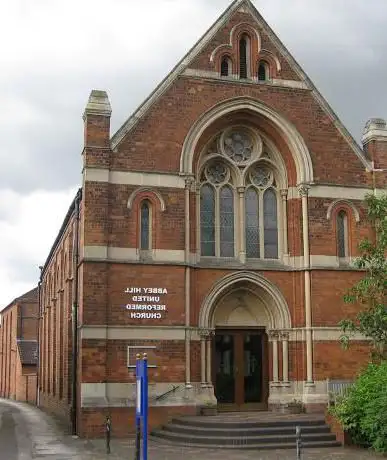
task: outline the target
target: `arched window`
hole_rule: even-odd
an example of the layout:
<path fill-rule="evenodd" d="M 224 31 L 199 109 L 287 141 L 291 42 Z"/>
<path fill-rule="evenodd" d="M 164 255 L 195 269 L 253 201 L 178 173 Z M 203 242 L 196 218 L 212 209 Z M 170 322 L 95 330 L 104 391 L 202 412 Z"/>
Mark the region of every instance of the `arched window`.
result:
<path fill-rule="evenodd" d="M 249 40 L 247 36 L 243 36 L 240 40 L 239 45 L 239 51 L 240 63 L 239 74 L 241 79 L 247 79 L 248 75 L 248 67 L 249 59 L 248 52 L 249 44 Z"/>
<path fill-rule="evenodd" d="M 230 75 L 231 65 L 230 61 L 228 57 L 223 57 L 221 63 L 221 76 L 228 76 Z"/>
<path fill-rule="evenodd" d="M 219 203 L 220 239 L 220 257 L 234 257 L 234 196 L 232 188 L 229 186 L 223 186 L 220 191 Z"/>
<path fill-rule="evenodd" d="M 140 249 L 146 251 L 151 249 L 151 212 L 150 203 L 146 200 L 141 203 L 140 212 Z"/>
<path fill-rule="evenodd" d="M 215 256 L 215 189 L 210 185 L 206 184 L 201 187 L 200 204 L 201 230 L 201 254 L 204 256 Z"/>
<path fill-rule="evenodd" d="M 220 134 L 216 140 L 211 142 L 207 151 L 208 157 L 202 164 L 200 178 L 200 241 L 201 257 L 234 258 L 245 251 L 247 259 L 279 259 L 283 235 L 279 231 L 279 184 L 281 184 L 279 173 L 267 155 L 262 155 L 263 141 L 254 131 L 243 127 L 234 127 L 226 130 Z M 240 187 L 236 195 L 236 184 Z"/>
<path fill-rule="evenodd" d="M 347 215 L 345 211 L 340 211 L 337 215 L 337 249 L 339 258 L 346 258 L 349 256 L 348 241 L 348 222 Z"/>
<path fill-rule="evenodd" d="M 264 61 L 260 61 L 258 65 L 258 80 L 261 81 L 266 81 L 270 78 L 269 75 L 269 68 L 268 64 Z"/>
<path fill-rule="evenodd" d="M 277 205 L 277 193 L 275 189 L 275 183 L 272 171 L 264 165 L 257 164 L 250 172 L 248 176 L 248 187 L 245 196 L 245 224 L 246 254 L 247 258 L 255 258 L 278 259 L 278 228 Z"/>
<path fill-rule="evenodd" d="M 269 258 L 274 259 L 278 258 L 278 232 L 277 209 L 277 198 L 276 194 L 272 188 L 268 188 L 264 193 L 263 197 L 264 219 L 264 250 L 265 258 Z"/>
<path fill-rule="evenodd" d="M 230 181 L 231 177 L 229 168 L 222 161 L 212 161 L 205 168 L 202 177 L 202 183 L 200 196 L 201 242 L 201 256 L 226 257 L 231 258 L 235 256 L 234 225 L 235 214 L 234 209 L 234 191 Z"/>

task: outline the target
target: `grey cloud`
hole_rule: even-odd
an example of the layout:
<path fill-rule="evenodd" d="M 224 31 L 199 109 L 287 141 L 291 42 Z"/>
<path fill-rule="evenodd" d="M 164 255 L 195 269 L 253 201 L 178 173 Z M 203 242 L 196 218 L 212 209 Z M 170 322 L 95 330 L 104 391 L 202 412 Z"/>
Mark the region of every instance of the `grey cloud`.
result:
<path fill-rule="evenodd" d="M 122 56 L 116 67 L 109 65 L 91 69 L 86 65 L 73 72 L 56 71 L 52 68 L 31 68 L 26 75 L 4 81 L 2 90 L 21 98 L 34 108 L 38 116 L 25 125 L 0 126 L 0 165 L 0 187 L 12 189 L 24 193 L 37 189 L 55 190 L 77 185 L 80 181 L 83 122 L 81 118 L 90 90 L 95 88 L 108 90 L 112 106 L 112 134 L 128 117 L 201 35 L 223 9 L 230 4 L 228 0 L 196 0 L 195 7 L 208 10 L 208 20 L 198 31 L 193 40 L 182 37 L 179 41 L 173 39 L 182 27 L 178 24 L 171 25 L 170 36 L 153 45 L 154 55 L 150 56 L 147 64 L 138 64 L 133 56 Z M 384 26 L 387 15 L 387 3 L 383 0 L 373 0 L 373 8 L 369 8 L 369 3 L 358 0 L 351 0 L 351 9 L 348 8 L 348 0 L 334 0 L 294 1 L 294 15 L 290 8 L 279 8 L 286 3 L 281 0 L 275 2 L 267 0 L 262 3 L 262 14 L 326 98 L 356 139 L 360 140 L 362 130 L 366 119 L 376 116 L 386 117 L 387 97 L 384 87 L 387 75 L 387 64 L 385 56 L 387 41 Z M 326 13 L 319 22 L 318 15 L 320 10 Z M 308 16 L 312 16 L 315 22 L 308 23 Z"/>

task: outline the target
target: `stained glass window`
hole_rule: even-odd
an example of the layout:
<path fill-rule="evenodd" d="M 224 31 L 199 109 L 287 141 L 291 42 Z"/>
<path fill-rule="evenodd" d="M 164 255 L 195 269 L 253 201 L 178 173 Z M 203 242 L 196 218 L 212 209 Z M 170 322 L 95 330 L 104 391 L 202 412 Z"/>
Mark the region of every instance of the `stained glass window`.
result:
<path fill-rule="evenodd" d="M 269 258 L 274 259 L 278 258 L 278 234 L 277 201 L 276 192 L 271 188 L 266 190 L 263 197 L 264 219 L 264 250 L 265 258 Z"/>
<path fill-rule="evenodd" d="M 141 218 L 140 231 L 141 235 L 140 248 L 142 250 L 149 250 L 150 248 L 150 210 L 149 203 L 146 201 L 142 203 L 141 208 Z"/>
<path fill-rule="evenodd" d="M 201 235 L 201 254 L 204 256 L 215 256 L 215 189 L 211 186 L 206 184 L 201 187 L 200 202 Z"/>
<path fill-rule="evenodd" d="M 346 221 L 347 217 L 345 212 L 344 211 L 340 211 L 337 216 L 337 237 L 338 253 L 338 257 L 343 258 L 347 256 L 346 233 Z"/>
<path fill-rule="evenodd" d="M 225 185 L 220 191 L 220 257 L 234 257 L 234 195 L 231 187 Z"/>
<path fill-rule="evenodd" d="M 259 258 L 260 256 L 259 226 L 259 208 L 258 195 L 257 191 L 253 188 L 249 188 L 246 192 L 245 197 L 245 219 L 246 249 L 246 254 L 248 258 Z"/>

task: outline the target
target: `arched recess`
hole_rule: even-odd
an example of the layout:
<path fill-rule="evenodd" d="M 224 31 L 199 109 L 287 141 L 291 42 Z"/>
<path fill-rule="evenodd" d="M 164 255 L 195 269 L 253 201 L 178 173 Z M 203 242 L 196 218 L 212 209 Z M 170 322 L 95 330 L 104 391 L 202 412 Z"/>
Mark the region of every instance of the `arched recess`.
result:
<path fill-rule="evenodd" d="M 358 210 L 354 204 L 350 201 L 348 200 L 338 199 L 330 204 L 327 211 L 327 220 L 331 220 L 333 211 L 337 208 L 343 205 L 343 206 L 348 207 L 352 210 L 354 218 L 357 223 L 360 222 L 360 214 Z"/>
<path fill-rule="evenodd" d="M 196 151 L 196 147 L 205 130 L 217 120 L 225 116 L 235 114 L 241 111 L 248 111 L 254 114 L 259 114 L 268 120 L 277 130 L 290 150 L 295 165 L 297 177 L 297 184 L 300 184 L 313 182 L 313 166 L 309 151 L 302 137 L 296 129 L 287 119 L 265 104 L 260 101 L 250 98 L 243 97 L 241 98 L 233 98 L 216 105 L 206 112 L 194 123 L 185 139 L 182 150 L 180 161 L 180 173 L 184 175 L 192 175 L 194 158 Z"/>
<path fill-rule="evenodd" d="M 263 298 L 266 296 L 271 299 L 270 306 L 271 310 L 266 312 L 269 320 L 269 329 L 277 329 L 286 330 L 291 329 L 291 315 L 286 300 L 278 288 L 265 278 L 253 272 L 244 271 L 227 275 L 216 282 L 202 303 L 199 315 L 199 327 L 206 329 L 214 329 L 214 314 L 219 301 L 231 290 L 237 290 L 243 288 L 252 292 L 260 290 Z"/>
<path fill-rule="evenodd" d="M 160 204 L 160 209 L 161 211 L 165 211 L 166 207 L 165 202 L 163 198 L 160 193 L 152 188 L 148 187 L 140 187 L 132 192 L 128 200 L 128 204 L 127 205 L 129 210 L 131 210 L 133 206 L 133 204 L 136 198 L 139 194 L 149 193 L 155 196 L 159 202 Z"/>

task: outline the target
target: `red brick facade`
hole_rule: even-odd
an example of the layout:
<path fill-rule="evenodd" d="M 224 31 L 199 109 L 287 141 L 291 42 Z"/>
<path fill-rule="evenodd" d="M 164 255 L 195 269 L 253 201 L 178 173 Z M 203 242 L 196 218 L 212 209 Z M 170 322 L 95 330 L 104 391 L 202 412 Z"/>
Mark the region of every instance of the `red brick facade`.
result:
<path fill-rule="evenodd" d="M 387 132 L 381 120 L 370 120 L 361 150 L 305 75 L 248 0 L 237 0 L 146 103 L 111 139 L 110 134 L 110 105 L 105 91 L 92 91 L 84 116 L 83 183 L 43 269 L 41 283 L 41 365 L 39 379 L 41 405 L 72 420 L 74 431 L 83 436 L 101 434 L 105 415 L 111 413 L 114 433 L 122 435 L 130 431 L 135 401 L 133 365 L 137 352 L 149 353 L 150 373 L 150 425 L 155 426 L 175 413 L 192 413 L 209 400 L 234 410 L 269 408 L 293 399 L 301 399 L 310 410 L 327 402 L 326 379 L 352 379 L 368 358 L 368 344 L 358 338 L 349 353 L 340 349 L 338 321 L 356 313 L 356 307 L 343 304 L 344 292 L 363 275 L 351 266 L 360 239 L 370 234 L 362 202 L 366 193 L 386 185 L 387 173 L 374 169 L 385 166 Z M 214 195 L 213 208 L 205 208 L 205 187 Z M 224 59 L 230 64 L 226 73 Z M 73 338 L 74 319 L 77 333 Z"/>
<path fill-rule="evenodd" d="M 37 361 L 38 317 L 38 289 L 36 288 L 16 299 L 1 312 L 0 343 L 0 397 L 14 399 L 20 401 L 24 401 L 35 404 L 36 400 L 37 378 Z"/>

